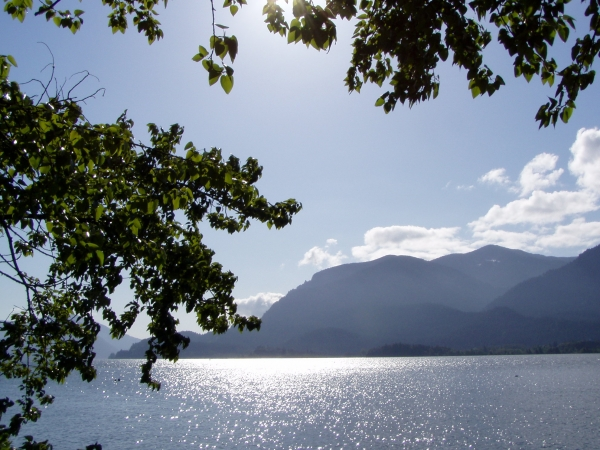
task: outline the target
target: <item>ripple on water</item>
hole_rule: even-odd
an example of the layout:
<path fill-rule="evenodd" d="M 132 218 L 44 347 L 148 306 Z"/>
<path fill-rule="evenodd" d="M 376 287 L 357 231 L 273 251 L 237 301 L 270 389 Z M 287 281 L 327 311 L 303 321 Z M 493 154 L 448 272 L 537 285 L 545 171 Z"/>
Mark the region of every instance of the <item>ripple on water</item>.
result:
<path fill-rule="evenodd" d="M 55 386 L 51 389 L 57 396 L 56 402 L 46 410 L 40 423 L 28 427 L 26 431 L 50 438 L 57 448 L 78 448 L 99 440 L 105 449 L 222 448 L 326 448 L 337 447 L 368 448 L 600 448 L 598 433 L 600 426 L 600 358 L 596 355 L 482 357 L 194 360 L 182 360 L 175 365 L 159 360 L 154 375 L 163 382 L 161 391 L 154 392 L 138 385 L 139 361 L 123 360 L 100 361 L 98 365 L 98 379 L 89 385 L 71 378 L 64 386 Z M 10 387 L 5 379 L 0 386 Z"/>

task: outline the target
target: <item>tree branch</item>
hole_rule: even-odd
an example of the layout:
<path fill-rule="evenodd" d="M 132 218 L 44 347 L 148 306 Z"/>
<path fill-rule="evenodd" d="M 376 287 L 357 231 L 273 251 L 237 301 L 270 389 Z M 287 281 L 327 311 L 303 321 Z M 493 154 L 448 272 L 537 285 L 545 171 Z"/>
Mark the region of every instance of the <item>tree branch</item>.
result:
<path fill-rule="evenodd" d="M 33 309 L 31 297 L 30 292 L 33 289 L 31 284 L 26 280 L 26 275 L 20 268 L 18 264 L 18 259 L 15 252 L 12 238 L 10 228 L 6 223 L 7 222 L 2 221 L 1 224 L 6 234 L 7 239 L 9 246 L 10 251 L 13 265 L 18 275 L 19 279 L 21 279 L 21 284 L 25 287 L 27 299 L 29 313 L 33 316 L 35 316 Z"/>
<path fill-rule="evenodd" d="M 37 16 L 41 15 L 53 9 L 61 0 L 55 0 L 52 4 L 40 7 L 38 10 L 34 15 Z"/>

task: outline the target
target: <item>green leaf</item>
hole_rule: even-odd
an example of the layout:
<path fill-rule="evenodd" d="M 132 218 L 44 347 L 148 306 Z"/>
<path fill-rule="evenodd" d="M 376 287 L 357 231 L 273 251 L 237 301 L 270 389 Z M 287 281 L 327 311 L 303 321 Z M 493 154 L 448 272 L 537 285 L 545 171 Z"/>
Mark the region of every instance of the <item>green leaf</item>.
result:
<path fill-rule="evenodd" d="M 95 252 L 99 260 L 101 265 L 104 265 L 104 252 L 100 250 L 96 250 Z"/>
<path fill-rule="evenodd" d="M 566 42 L 568 40 L 569 34 L 569 29 L 567 26 L 563 26 L 558 28 L 558 32 L 560 39 L 564 42 Z"/>
<path fill-rule="evenodd" d="M 17 63 L 16 62 L 16 61 L 12 55 L 7 55 L 7 58 L 10 63 L 15 67 L 18 67 Z"/>
<path fill-rule="evenodd" d="M 560 117 L 563 123 L 567 123 L 572 115 L 573 111 L 573 108 L 569 107 L 565 107 L 562 111 L 560 115 Z"/>
<path fill-rule="evenodd" d="M 213 85 L 218 81 L 220 76 L 221 76 L 221 72 L 220 72 L 213 71 L 209 72 L 209 85 Z"/>
<path fill-rule="evenodd" d="M 376 100 L 375 105 L 376 107 L 380 107 L 380 106 L 384 105 L 385 101 L 385 99 L 381 97 Z"/>
<path fill-rule="evenodd" d="M 225 57 L 228 51 L 228 47 L 224 43 L 224 41 L 219 39 L 215 42 L 214 49 L 216 54 L 222 59 Z"/>
<path fill-rule="evenodd" d="M 102 205 L 100 205 L 96 207 L 95 212 L 95 220 L 98 221 L 101 217 L 104 210 L 104 206 Z"/>
<path fill-rule="evenodd" d="M 230 8 L 230 12 L 232 16 L 235 16 L 239 9 L 240 8 L 236 5 L 231 5 Z"/>
<path fill-rule="evenodd" d="M 233 76 L 229 76 L 227 75 L 225 76 L 221 76 L 220 81 L 222 87 L 226 94 L 230 93 L 233 87 L 234 82 L 233 80 Z"/>
<path fill-rule="evenodd" d="M 202 56 L 203 58 L 206 57 L 209 53 L 207 49 L 200 45 L 199 47 L 198 54 Z"/>
<path fill-rule="evenodd" d="M 230 184 L 234 183 L 233 182 L 232 176 L 231 172 L 227 171 L 225 175 L 225 183 Z"/>
<path fill-rule="evenodd" d="M 149 200 L 147 204 L 147 208 L 146 210 L 147 214 L 152 214 L 155 212 L 158 207 L 158 200 Z"/>
<path fill-rule="evenodd" d="M 441 47 L 439 52 L 440 58 L 442 61 L 446 61 L 448 57 L 449 52 L 447 47 Z"/>
<path fill-rule="evenodd" d="M 40 158 L 38 157 L 32 156 L 29 158 L 29 162 L 31 166 L 33 169 L 37 169 L 38 168 L 40 163 Z"/>
<path fill-rule="evenodd" d="M 229 55 L 232 62 L 233 63 L 237 55 L 238 51 L 238 42 L 236 36 L 232 36 L 228 38 L 224 38 L 227 45 Z"/>
<path fill-rule="evenodd" d="M 230 27 L 220 24 L 215 24 L 215 26 L 219 28 L 224 30 L 229 28 Z"/>
<path fill-rule="evenodd" d="M 296 40 L 296 35 L 295 31 L 290 31 L 288 34 L 287 40 L 288 44 L 294 43 Z"/>

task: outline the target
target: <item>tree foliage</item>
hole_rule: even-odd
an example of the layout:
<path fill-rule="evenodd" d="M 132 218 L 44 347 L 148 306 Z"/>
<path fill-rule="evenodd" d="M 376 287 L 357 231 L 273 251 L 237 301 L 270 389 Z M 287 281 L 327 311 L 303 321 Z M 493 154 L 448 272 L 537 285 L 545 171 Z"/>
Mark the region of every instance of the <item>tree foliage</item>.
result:
<path fill-rule="evenodd" d="M 600 53 L 600 9 L 598 0 L 582 0 L 588 22 L 581 24 L 578 37 L 572 40 L 570 60 L 562 66 L 557 63 L 554 47 L 557 39 L 566 43 L 575 27 L 575 19 L 565 12 L 570 0 L 377 0 L 327 0 L 323 7 L 310 0 L 292 0 L 292 20 L 287 19 L 283 7 L 274 0 L 267 0 L 263 12 L 268 29 L 272 32 L 286 37 L 289 43 L 302 43 L 320 50 L 328 50 L 337 39 L 335 19 L 355 20 L 352 57 L 345 81 L 350 92 L 360 90 L 364 83 L 388 84 L 388 89 L 374 103 L 388 113 L 399 103 L 411 105 L 438 96 L 440 81 L 436 71 L 439 63 L 450 58 L 453 64 L 466 70 L 468 87 L 474 97 L 494 94 L 504 83 L 504 79 L 484 63 L 484 52 L 494 37 L 512 58 L 515 76 L 525 78 L 528 82 L 535 77 L 545 84 L 556 87 L 552 96 L 537 110 L 536 119 L 540 127 L 555 125 L 559 119 L 566 123 L 572 115 L 578 94 L 594 82 L 593 62 Z M 208 50 L 202 46 L 192 60 L 201 62 L 207 72 L 210 85 L 219 81 L 227 94 L 233 88 L 233 68 L 223 62 L 228 55 L 233 63 L 237 54 L 238 42 L 235 36 L 227 36 L 227 26 L 215 23 L 215 8 L 212 0 L 213 25 Z M 155 10 L 160 0 L 102 0 L 110 8 L 109 25 L 113 32 L 124 32 L 128 26 L 128 16 L 139 32 L 144 33 L 150 43 L 164 36 Z M 81 10 L 57 9 L 61 0 L 44 0 L 34 15 L 42 15 L 59 26 L 76 32 L 83 22 Z M 21 21 L 33 7 L 33 0 L 5 0 L 5 11 Z M 223 6 L 234 16 L 247 0 L 225 0 Z M 214 55 L 223 60 L 221 64 L 215 62 Z"/>
<path fill-rule="evenodd" d="M 398 103 L 411 105 L 438 96 L 440 84 L 436 69 L 440 62 L 451 58 L 452 64 L 467 70 L 468 87 L 474 97 L 494 94 L 505 81 L 484 63 L 484 51 L 492 41 L 492 31 L 513 60 L 515 77 L 523 77 L 529 82 L 534 76 L 550 86 L 557 84 L 553 97 L 538 109 L 536 119 L 541 127 L 555 125 L 559 118 L 566 123 L 571 116 L 579 93 L 593 83 L 595 75 L 592 64 L 600 52 L 600 8 L 597 0 L 582 0 L 586 6 L 585 15 L 589 20 L 589 30 L 575 39 L 571 51 L 571 61 L 561 68 L 550 52 L 557 38 L 566 43 L 575 25 L 575 19 L 564 12 L 569 0 L 450 0 L 328 0 L 324 8 L 304 0 L 294 0 L 293 11 L 294 19 L 289 23 L 285 21 L 282 8 L 270 0 L 264 10 L 269 28 L 272 32 L 288 36 L 288 42 L 301 42 L 319 49 L 328 49 L 336 39 L 335 19 L 356 19 L 352 57 L 345 81 L 349 91 L 359 91 L 365 82 L 374 83 L 381 87 L 387 81 L 389 89 L 378 98 L 375 104 L 382 107 L 386 113 L 392 111 Z"/>
<path fill-rule="evenodd" d="M 95 377 L 93 346 L 100 328 L 95 317 L 101 317 L 109 323 L 113 338 L 122 338 L 143 311 L 151 318 L 147 329 L 151 337 L 142 370 L 142 381 L 157 389 L 159 385 L 151 376 L 151 367 L 158 357 L 176 361 L 180 350 L 190 341 L 179 333 L 174 313 L 180 309 L 195 315 L 202 329 L 220 334 L 231 328 L 252 330 L 260 327 L 260 320 L 253 316 L 248 318 L 238 315 L 232 292 L 236 277 L 212 259 L 214 252 L 202 244 L 202 224 L 232 233 L 247 229 L 252 218 L 277 229 L 287 225 L 302 206 L 293 199 L 271 205 L 255 188 L 263 169 L 252 157 L 242 164 L 234 155 L 224 160 L 220 150 L 198 151 L 191 142 L 182 147 L 185 156 L 177 154 L 184 130 L 176 124 L 165 130 L 149 123 L 149 146 L 135 140 L 132 132 L 133 122 L 124 114 L 113 124 L 90 124 L 84 116 L 78 99 L 70 93 L 33 102 L 8 75 L 14 58 L 0 55 L 0 234 L 7 250 L 0 255 L 0 274 L 23 287 L 27 304 L 0 324 L 0 370 L 3 376 L 21 380 L 22 397 L 16 403 L 8 398 L 0 399 L 0 417 L 15 407 L 19 408 L 7 425 L 0 425 L 0 449 L 8 445 L 9 438 L 18 434 L 22 424 L 40 417 L 39 406 L 53 402 L 44 390 L 48 380 L 63 382 L 72 371 L 78 371 L 87 382 Z M 39 255 L 49 263 L 47 278 L 40 280 L 22 270 L 23 258 Z M 135 296 L 122 313 L 116 313 L 111 304 L 111 294 L 125 281 Z"/>

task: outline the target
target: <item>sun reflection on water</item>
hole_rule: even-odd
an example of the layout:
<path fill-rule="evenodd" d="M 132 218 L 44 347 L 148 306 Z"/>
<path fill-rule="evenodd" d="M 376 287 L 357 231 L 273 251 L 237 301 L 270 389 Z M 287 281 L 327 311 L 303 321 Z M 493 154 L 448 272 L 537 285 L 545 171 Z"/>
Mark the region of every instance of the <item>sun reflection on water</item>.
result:
<path fill-rule="evenodd" d="M 58 426 L 65 430 L 65 416 L 74 417 L 66 422 L 74 429 L 51 437 L 57 448 L 79 448 L 98 439 L 106 449 L 217 448 L 330 448 L 336 446 L 358 448 L 436 448 L 459 447 L 491 448 L 552 447 L 562 448 L 583 447 L 597 439 L 596 432 L 600 427 L 600 362 L 597 355 L 579 356 L 564 357 L 386 358 L 360 358 L 181 360 L 175 365 L 159 360 L 154 375 L 163 382 L 161 390 L 155 393 L 139 385 L 139 361 L 104 361 L 99 364 L 99 379 L 90 385 L 74 380 L 56 388 L 57 403 L 49 408 L 35 431 L 51 433 Z"/>

